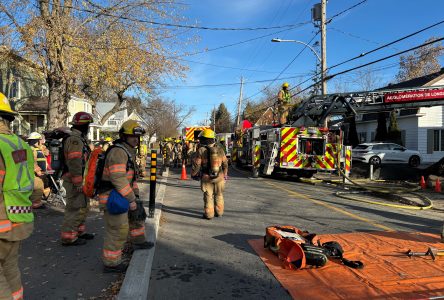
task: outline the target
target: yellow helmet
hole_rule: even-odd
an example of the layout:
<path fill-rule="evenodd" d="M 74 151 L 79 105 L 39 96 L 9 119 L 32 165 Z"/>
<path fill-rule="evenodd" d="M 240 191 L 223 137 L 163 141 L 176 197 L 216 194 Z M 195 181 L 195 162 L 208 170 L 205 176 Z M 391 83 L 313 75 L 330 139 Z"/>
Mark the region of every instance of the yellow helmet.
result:
<path fill-rule="evenodd" d="M 7 98 L 4 94 L 0 93 L 0 114 L 5 113 L 8 115 L 9 115 L 14 118 L 15 115 L 17 115 L 17 112 L 13 111 Z"/>
<path fill-rule="evenodd" d="M 289 87 L 289 83 L 288 82 L 284 82 L 282 85 L 283 88 L 288 88 Z"/>
<path fill-rule="evenodd" d="M 204 130 L 199 134 L 198 138 L 202 137 L 212 139 L 214 139 L 216 136 L 214 131 L 208 128 Z"/>
<path fill-rule="evenodd" d="M 114 140 L 110 137 L 106 137 L 104 140 L 107 142 L 111 142 Z"/>
<path fill-rule="evenodd" d="M 220 142 L 225 142 L 225 137 L 221 137 L 220 140 Z"/>
<path fill-rule="evenodd" d="M 119 133 L 129 135 L 141 136 L 145 134 L 145 130 L 137 121 L 133 120 L 128 120 L 123 123 L 119 131 Z"/>

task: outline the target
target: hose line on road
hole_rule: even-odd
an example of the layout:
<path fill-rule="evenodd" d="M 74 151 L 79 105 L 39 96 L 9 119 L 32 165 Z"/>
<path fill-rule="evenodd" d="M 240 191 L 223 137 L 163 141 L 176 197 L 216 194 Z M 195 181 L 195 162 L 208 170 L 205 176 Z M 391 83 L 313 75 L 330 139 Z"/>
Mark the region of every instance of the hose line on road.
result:
<path fill-rule="evenodd" d="M 414 210 L 424 210 L 429 209 L 433 207 L 433 203 L 428 197 L 414 193 L 419 190 L 418 186 L 411 188 L 402 188 L 398 187 L 394 188 L 385 187 L 385 188 L 378 187 L 374 187 L 370 185 L 361 184 L 356 182 L 355 180 L 351 180 L 343 171 L 340 166 L 339 159 L 339 150 L 338 152 L 338 156 L 336 161 L 336 165 L 340 173 L 345 179 L 364 191 L 352 191 L 342 192 L 340 191 L 335 193 L 336 196 L 349 200 L 367 203 L 370 204 L 386 206 L 396 208 Z M 376 196 L 384 196 L 397 194 L 401 201 L 405 203 L 412 203 L 413 201 L 407 199 L 399 195 L 402 194 L 412 194 L 424 201 L 425 204 L 422 206 L 410 205 L 403 205 L 386 203 L 382 202 L 359 199 L 352 197 L 348 197 L 344 195 L 357 194 L 367 193 L 372 192 Z"/>

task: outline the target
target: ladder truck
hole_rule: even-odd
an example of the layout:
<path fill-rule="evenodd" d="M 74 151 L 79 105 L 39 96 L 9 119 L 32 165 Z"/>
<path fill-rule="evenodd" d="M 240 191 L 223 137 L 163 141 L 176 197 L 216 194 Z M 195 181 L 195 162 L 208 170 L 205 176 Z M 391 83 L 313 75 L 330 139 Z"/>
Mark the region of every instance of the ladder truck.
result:
<path fill-rule="evenodd" d="M 327 118 L 335 116 L 339 118 L 365 113 L 371 113 L 424 107 L 439 106 L 444 105 L 444 86 L 431 86 L 405 89 L 389 90 L 380 90 L 368 92 L 354 92 L 312 96 L 301 103 L 293 114 L 293 123 L 282 127 L 264 126 L 251 128 L 236 138 L 242 141 L 237 148 L 238 157 L 237 164 L 253 167 L 253 174 L 255 170 L 264 175 L 269 175 L 275 172 L 285 172 L 290 175 L 295 175 L 301 177 L 310 177 L 318 171 L 335 171 L 345 161 L 344 132 L 341 127 L 331 128 L 322 127 Z"/>

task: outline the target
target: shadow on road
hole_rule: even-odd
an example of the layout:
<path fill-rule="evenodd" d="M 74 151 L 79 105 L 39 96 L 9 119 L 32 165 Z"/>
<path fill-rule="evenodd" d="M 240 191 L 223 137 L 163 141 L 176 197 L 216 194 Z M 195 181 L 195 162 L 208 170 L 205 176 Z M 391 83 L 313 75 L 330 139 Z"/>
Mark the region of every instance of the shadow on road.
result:
<path fill-rule="evenodd" d="M 229 233 L 227 234 L 220 235 L 212 237 L 214 238 L 214 239 L 222 241 L 229 244 L 233 246 L 237 249 L 245 251 L 245 252 L 257 255 L 248 243 L 248 240 L 255 239 L 261 239 L 264 237 L 262 236 L 246 234 Z"/>
<path fill-rule="evenodd" d="M 162 211 L 165 212 L 169 213 L 183 216 L 193 218 L 201 219 L 202 217 L 202 212 L 200 211 L 193 210 L 177 207 L 173 207 L 165 205 L 162 206 Z"/>

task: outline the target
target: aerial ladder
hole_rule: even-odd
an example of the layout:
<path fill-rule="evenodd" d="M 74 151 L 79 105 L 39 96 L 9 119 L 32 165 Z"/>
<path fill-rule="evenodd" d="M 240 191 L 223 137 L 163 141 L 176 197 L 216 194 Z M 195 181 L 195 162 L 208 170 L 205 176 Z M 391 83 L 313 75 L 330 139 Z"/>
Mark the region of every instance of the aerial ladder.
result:
<path fill-rule="evenodd" d="M 251 151 L 243 151 L 247 154 L 247 165 L 251 165 L 253 161 L 259 161 L 258 170 L 265 175 L 269 175 L 273 172 L 278 171 L 303 177 L 309 177 L 318 171 L 335 171 L 345 159 L 343 143 L 343 131 L 339 128 L 326 128 L 324 125 L 328 119 L 334 116 L 338 118 L 352 116 L 359 114 L 382 112 L 423 107 L 440 106 L 444 105 L 444 86 L 431 86 L 405 89 L 387 90 L 379 90 L 368 92 L 339 93 L 326 95 L 315 95 L 303 101 L 293 113 L 293 124 L 280 127 L 256 128 L 249 129 L 258 133 L 245 133 L 253 138 L 245 143 Z M 252 145 L 260 145 L 260 158 L 254 159 L 254 151 Z"/>

